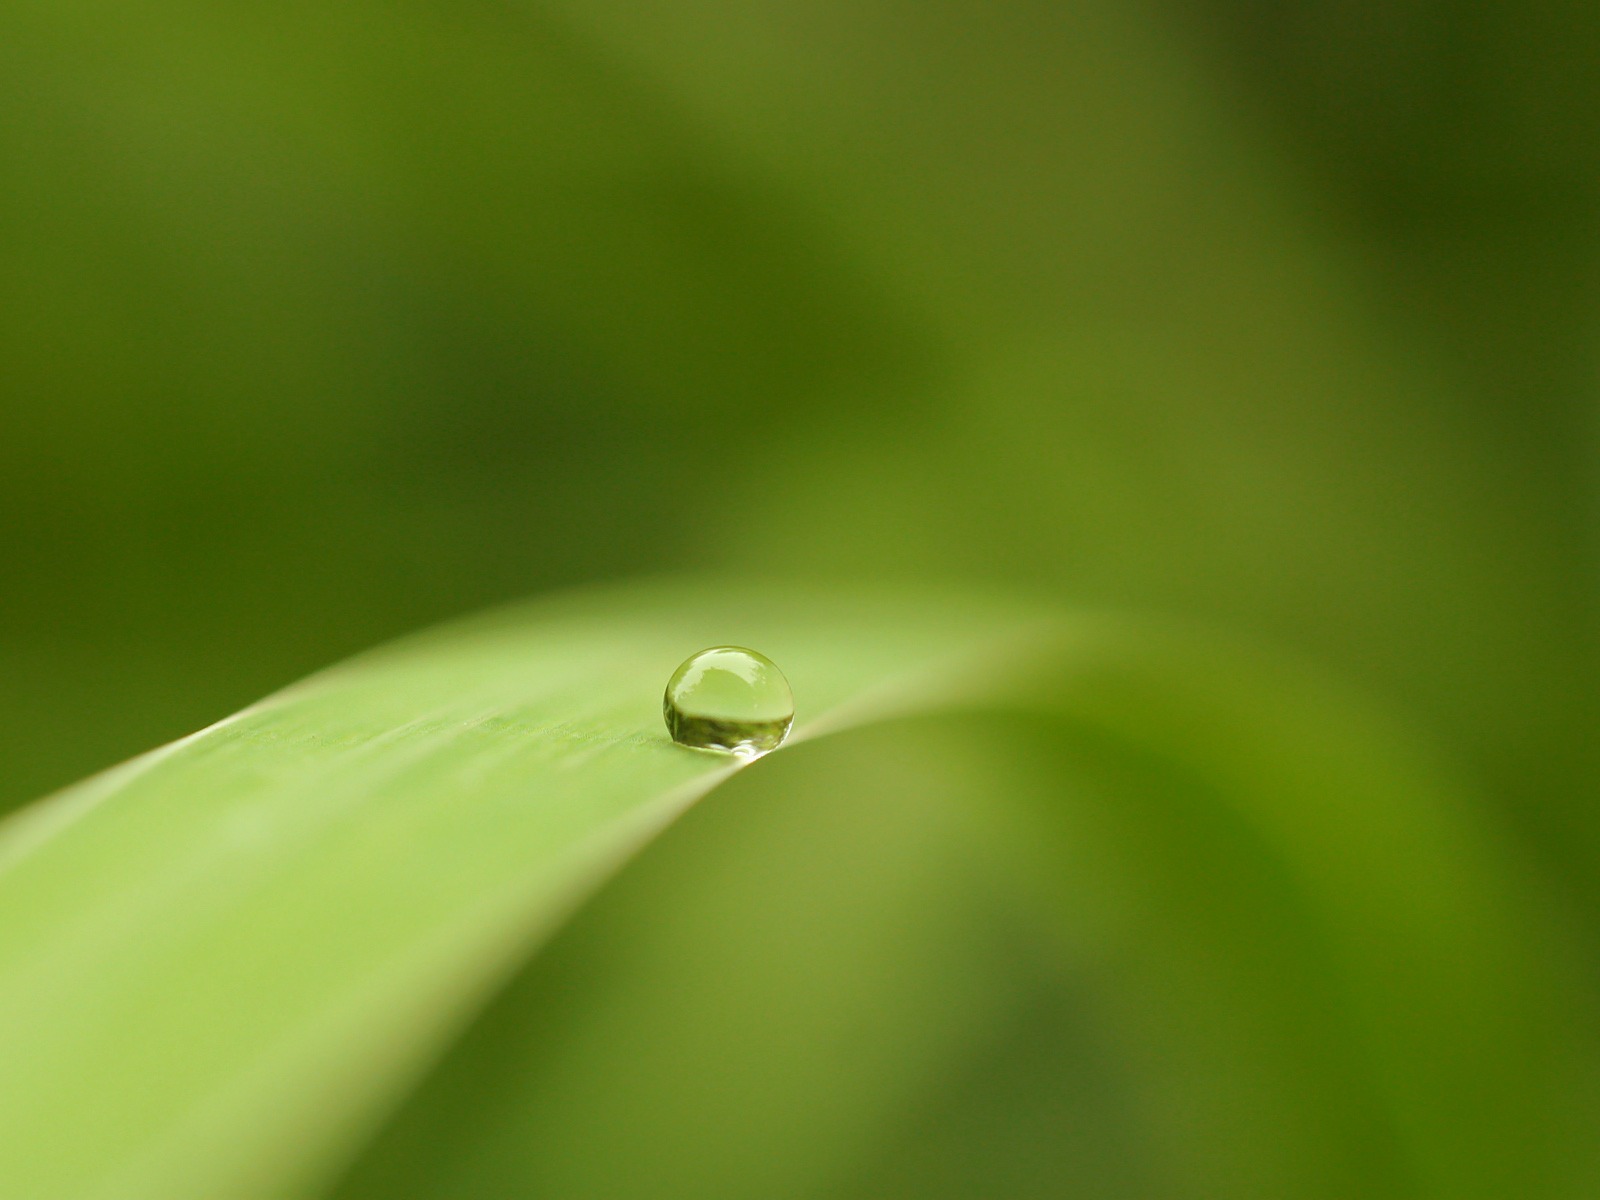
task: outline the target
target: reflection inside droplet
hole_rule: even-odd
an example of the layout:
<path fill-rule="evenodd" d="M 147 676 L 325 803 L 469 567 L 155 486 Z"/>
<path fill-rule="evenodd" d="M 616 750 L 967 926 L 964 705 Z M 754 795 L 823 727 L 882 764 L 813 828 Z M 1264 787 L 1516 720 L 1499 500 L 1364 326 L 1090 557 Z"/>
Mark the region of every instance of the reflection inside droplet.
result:
<path fill-rule="evenodd" d="M 692 748 L 722 751 L 753 758 L 779 746 L 788 733 L 794 718 L 794 701 L 788 682 L 776 665 L 759 653 L 741 647 L 721 646 L 700 651 L 681 664 L 668 682 L 663 705 L 666 724 L 675 742 Z"/>

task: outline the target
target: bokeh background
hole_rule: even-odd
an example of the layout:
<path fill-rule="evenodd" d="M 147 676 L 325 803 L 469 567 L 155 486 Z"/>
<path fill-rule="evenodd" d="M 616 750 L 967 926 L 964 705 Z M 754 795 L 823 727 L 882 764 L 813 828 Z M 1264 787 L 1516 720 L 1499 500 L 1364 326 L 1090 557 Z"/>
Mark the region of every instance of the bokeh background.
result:
<path fill-rule="evenodd" d="M 11 806 L 216 718 L 330 660 L 438 618 L 569 583 L 678 570 L 1012 584 L 1074 606 L 1179 614 L 1318 660 L 1386 704 L 1464 766 L 1554 897 L 1585 921 L 1597 896 L 1595 462 L 1600 330 L 1600 7 L 1578 0 L 1488 2 L 823 0 L 802 4 L 371 0 L 268 5 L 16 0 L 0 20 L 0 797 Z"/>

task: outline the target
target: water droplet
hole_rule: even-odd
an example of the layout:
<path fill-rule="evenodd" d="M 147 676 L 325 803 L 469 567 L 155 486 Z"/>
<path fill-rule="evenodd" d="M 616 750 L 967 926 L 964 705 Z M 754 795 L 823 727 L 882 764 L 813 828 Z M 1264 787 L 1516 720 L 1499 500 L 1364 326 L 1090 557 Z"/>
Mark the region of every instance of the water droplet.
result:
<path fill-rule="evenodd" d="M 743 757 L 756 757 L 778 747 L 789 732 L 795 712 L 791 688 L 781 671 L 767 657 L 742 647 L 720 646 L 700 651 L 680 665 L 669 680 L 664 697 L 664 717 L 673 740 L 691 748 L 727 751 Z"/>

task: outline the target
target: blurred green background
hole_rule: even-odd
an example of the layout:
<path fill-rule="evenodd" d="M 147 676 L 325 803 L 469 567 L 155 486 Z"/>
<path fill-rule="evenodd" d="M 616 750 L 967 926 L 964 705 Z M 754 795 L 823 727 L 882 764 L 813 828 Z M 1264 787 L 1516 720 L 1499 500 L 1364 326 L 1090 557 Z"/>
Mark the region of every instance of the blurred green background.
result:
<path fill-rule="evenodd" d="M 1595 873 L 1594 415 L 1600 352 L 1600 10 L 1587 4 L 1077 3 L 562 4 L 114 5 L 20 0 L 0 36 L 0 562 L 0 801 L 16 803 L 215 718 L 339 655 L 473 606 L 576 581 L 705 566 L 784 574 L 1002 580 L 1083 604 L 1189 613 L 1320 657 L 1408 712 L 1473 765 L 1557 880 L 1586 890 Z"/>
<path fill-rule="evenodd" d="M 1466 766 L 1554 893 L 1585 915 L 1600 888 L 1600 817 L 1596 817 L 1595 422 L 1600 352 L 1600 7 L 1571 0 L 1500 3 L 1014 2 L 857 0 L 774 7 L 718 2 L 207 4 L 17 0 L 0 21 L 0 802 L 15 804 L 210 721 L 340 655 L 472 607 L 579 581 L 702 568 L 794 576 L 1004 582 L 1081 606 L 1182 614 L 1314 657 L 1385 701 Z"/>
<path fill-rule="evenodd" d="M 1586 3 L 1260 3 L 1255 0 L 730 3 L 286 3 L 270 6 L 15 0 L 0 22 L 0 806 L 12 806 L 206 723 L 349 652 L 461 611 L 574 583 L 697 569 L 825 582 L 894 579 L 930 590 L 998 583 L 1075 608 L 1174 614 L 1313 661 L 1375 699 L 1451 762 L 1543 903 L 1600 950 L 1596 428 L 1600 355 L 1600 7 Z M 646 995 L 661 976 L 627 967 L 626 915 L 672 909 L 672 857 L 627 883 L 522 983 L 540 1020 L 578 1019 L 567 988 L 597 953 Z M 1234 919 L 1262 982 L 1235 1012 L 1237 1045 L 1270 1058 L 1250 1018 L 1313 939 L 1272 941 L 1274 880 L 1250 880 L 1230 902 L 1195 868 L 1197 945 Z M 1014 1079 L 1096 1077 L 1107 1046 L 1053 1042 L 1026 1027 L 973 1075 L 1000 1128 Z M 1019 1129 L 1018 1144 L 1149 1195 L 1071 1096 L 1058 1099 L 1087 1156 Z M 935 797 L 983 755 L 939 737 L 900 780 Z M 348 1194 L 410 1177 L 405 1126 Z M 845 743 L 820 760 L 872 788 L 872 756 Z M 1320 1017 L 1285 983 L 1284 1018 L 1316 1048 Z M 463 1056 L 501 1062 L 495 1011 Z M 1345 1196 L 1334 1150 L 1305 1176 Z M 983 937 L 970 960 L 1034 971 Z M 588 1080 L 601 1096 L 638 1064 L 620 1060 Z M 965 1150 L 924 1113 L 958 1180 Z M 678 1044 L 662 1037 L 656 1065 L 670 1092 Z M 689 912 L 682 944 L 721 946 Z M 439 1122 L 459 1114 L 445 1070 Z M 796 860 L 822 878 L 831 847 Z"/>

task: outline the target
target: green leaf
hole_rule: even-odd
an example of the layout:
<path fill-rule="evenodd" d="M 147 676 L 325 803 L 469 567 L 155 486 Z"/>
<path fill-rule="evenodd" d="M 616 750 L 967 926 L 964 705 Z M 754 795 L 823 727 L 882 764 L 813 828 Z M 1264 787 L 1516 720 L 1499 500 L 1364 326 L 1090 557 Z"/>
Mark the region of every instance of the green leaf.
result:
<path fill-rule="evenodd" d="M 730 638 L 763 647 L 787 667 L 802 698 L 801 721 L 817 725 L 852 704 L 920 702 L 949 688 L 912 677 L 989 654 L 1018 636 L 1014 612 L 884 601 L 840 604 L 790 589 L 765 595 L 715 587 L 588 596 L 420 639 L 333 669 L 194 736 L 128 764 L 21 815 L 0 847 L 0 1176 L 23 1195 L 207 1196 L 268 1194 L 339 1153 L 365 1114 L 393 1092 L 511 965 L 632 849 L 736 768 L 724 757 L 680 749 L 666 738 L 658 705 L 668 674 L 687 653 Z"/>
<path fill-rule="evenodd" d="M 1539 940 L 1550 936 L 1465 799 L 1380 722 L 1293 668 L 1148 627 L 1096 620 L 1038 659 L 1034 686 L 935 716 L 883 723 L 798 747 L 727 783 L 657 842 L 508 987 L 384 1131 L 335 1195 L 341 1200 L 457 1200 L 491 1194 L 579 1197 L 894 1196 L 1480 1196 L 1581 1194 L 1591 1049 L 1581 1013 Z"/>
<path fill-rule="evenodd" d="M 629 1129 L 613 1162 L 691 1163 L 673 1179 L 730 1195 L 753 1168 L 740 1146 L 774 1146 L 826 1163 L 894 1162 L 889 1114 L 936 1109 L 942 1078 L 977 1061 L 996 1015 L 1039 986 L 940 988 L 988 960 L 997 979 L 1038 974 L 962 917 L 1002 879 L 1003 908 L 1043 946 L 1100 946 L 1098 1002 L 1121 1032 L 1091 1039 L 1160 1111 L 1194 1114 L 1214 1161 L 1133 1104 L 1133 1142 L 1158 1144 L 1187 1181 L 1243 1164 L 1263 1184 L 1306 1182 L 1376 1129 L 1386 1150 L 1342 1177 L 1459 1195 L 1525 1194 L 1569 1168 L 1568 1114 L 1579 1112 L 1555 1050 L 1579 1024 L 1554 967 L 1526 946 L 1543 929 L 1468 803 L 1387 730 L 1293 671 L 1178 635 L 991 600 L 708 583 L 582 593 L 424 635 L 345 664 L 23 813 L 0 834 L 0 1178 L 16 1196 L 170 1200 L 305 1195 L 320 1192 L 419 1082 L 416 1145 L 446 1146 L 425 1113 L 459 1061 L 499 1028 L 549 1047 L 561 1021 L 518 998 L 551 986 L 543 965 L 501 990 L 595 888 L 697 799 L 723 784 L 727 793 L 594 908 L 559 945 L 600 947 L 615 969 L 576 975 L 584 1025 L 562 1070 L 516 1072 L 450 1106 L 454 1120 L 533 1130 L 525 1144 L 593 1159 L 562 1184 L 577 1195 L 608 1177 L 601 1129 Z M 748 768 L 670 744 L 660 723 L 660 690 L 678 661 L 704 645 L 731 641 L 761 648 L 789 674 L 800 708 L 792 744 Z M 805 977 L 829 985 L 813 1019 L 763 1061 L 779 1073 L 735 1106 L 694 1068 L 719 1037 L 762 1029 L 771 1003 Z M 848 1014 L 881 1004 L 882 1053 L 784 1080 Z M 817 878 L 818 919 L 766 947 L 726 925 Z M 819 1104 L 843 1077 L 866 1089 L 856 1108 Z M 695 1112 L 743 1116 L 701 1146 Z M 936 722 L 933 734 L 894 741 L 913 714 Z M 813 869 L 853 846 L 850 872 Z M 763 810 L 778 824 L 727 838 Z M 714 847 L 720 868 L 701 872 L 699 844 Z M 727 969 L 705 975 L 695 946 Z M 700 995 L 734 973 L 731 993 Z M 1336 1194 L 1325 1181 L 1295 1194 Z"/>

